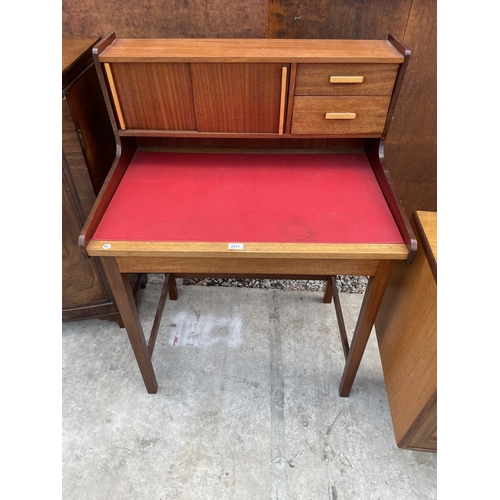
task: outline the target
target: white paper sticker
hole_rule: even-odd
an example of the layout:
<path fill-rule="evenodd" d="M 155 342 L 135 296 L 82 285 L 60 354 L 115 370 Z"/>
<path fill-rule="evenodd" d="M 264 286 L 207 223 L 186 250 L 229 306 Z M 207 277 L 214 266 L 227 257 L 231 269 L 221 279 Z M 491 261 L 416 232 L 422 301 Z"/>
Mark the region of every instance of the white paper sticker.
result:
<path fill-rule="evenodd" d="M 244 244 L 240 243 L 229 243 L 228 245 L 228 249 L 231 250 L 243 250 L 244 248 Z"/>

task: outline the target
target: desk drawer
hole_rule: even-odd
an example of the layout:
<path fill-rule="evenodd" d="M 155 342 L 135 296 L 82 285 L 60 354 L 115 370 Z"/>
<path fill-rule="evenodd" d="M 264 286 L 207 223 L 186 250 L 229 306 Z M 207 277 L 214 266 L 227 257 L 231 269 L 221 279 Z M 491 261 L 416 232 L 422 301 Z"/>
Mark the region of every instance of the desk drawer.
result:
<path fill-rule="evenodd" d="M 298 64 L 296 80 L 295 95 L 391 95 L 399 67 L 397 64 Z"/>
<path fill-rule="evenodd" d="M 382 133 L 384 127 L 391 96 L 378 96 L 372 97 L 362 96 L 360 97 L 295 97 L 294 101 L 291 134 L 358 134 L 377 135 Z"/>

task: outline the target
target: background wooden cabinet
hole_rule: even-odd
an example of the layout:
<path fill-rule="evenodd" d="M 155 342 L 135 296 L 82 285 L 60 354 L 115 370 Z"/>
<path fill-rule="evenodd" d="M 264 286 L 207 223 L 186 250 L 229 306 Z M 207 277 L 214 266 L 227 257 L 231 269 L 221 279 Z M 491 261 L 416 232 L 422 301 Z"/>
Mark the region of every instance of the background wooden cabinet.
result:
<path fill-rule="evenodd" d="M 96 37 L 84 37 L 82 38 L 63 38 L 62 75 L 62 318 L 63 322 L 96 317 L 115 321 L 122 326 L 122 322 L 105 274 L 98 258 L 84 260 L 77 245 L 78 237 L 82 227 L 115 157 L 115 141 L 105 106 L 91 54 L 92 47 L 100 39 Z M 138 277 L 134 276 L 136 290 Z"/>
<path fill-rule="evenodd" d="M 404 263 L 396 263 L 379 311 L 375 325 L 397 445 L 402 448 L 431 451 L 437 451 L 437 243 L 436 239 L 437 227 L 437 215 L 433 212 L 416 212 L 411 219 L 418 241 L 418 249 L 413 263 L 409 266 Z"/>

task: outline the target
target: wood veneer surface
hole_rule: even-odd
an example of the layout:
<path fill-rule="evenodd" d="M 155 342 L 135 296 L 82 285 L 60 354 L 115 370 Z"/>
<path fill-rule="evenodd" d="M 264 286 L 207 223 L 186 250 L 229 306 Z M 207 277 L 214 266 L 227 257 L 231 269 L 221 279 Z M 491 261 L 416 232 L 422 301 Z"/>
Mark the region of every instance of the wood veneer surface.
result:
<path fill-rule="evenodd" d="M 437 213 L 417 212 L 412 218 L 419 245 L 414 262 L 409 266 L 403 263 L 396 263 L 377 318 L 376 331 L 396 439 L 399 447 L 434 450 L 438 444 L 427 439 L 435 432 L 436 420 L 430 421 L 437 403 L 437 349 L 436 345 L 437 327 L 437 284 L 426 246 L 436 248 L 436 227 Z M 430 435 L 424 436 L 419 428 L 424 424 Z M 419 227 L 419 221 L 424 221 L 423 226 Z"/>
<path fill-rule="evenodd" d="M 66 71 L 96 43 L 100 38 L 92 36 L 89 37 L 62 37 L 62 73 Z"/>
<path fill-rule="evenodd" d="M 153 39 L 135 38 L 137 39 L 118 39 L 99 55 L 101 62 L 125 62 L 129 61 L 142 62 L 203 62 L 209 60 L 213 62 L 301 62 L 313 63 L 318 62 L 383 63 L 403 63 L 403 57 L 387 40 L 311 40 L 245 39 Z"/>

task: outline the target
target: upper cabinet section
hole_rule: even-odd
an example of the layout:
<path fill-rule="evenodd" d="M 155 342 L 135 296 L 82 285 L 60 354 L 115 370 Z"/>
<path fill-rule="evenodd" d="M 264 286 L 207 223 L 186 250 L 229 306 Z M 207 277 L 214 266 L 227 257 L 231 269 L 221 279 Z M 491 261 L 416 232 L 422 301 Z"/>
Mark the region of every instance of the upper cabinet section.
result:
<path fill-rule="evenodd" d="M 243 136 L 357 136 L 376 137 L 382 135 L 399 69 L 404 60 L 403 56 L 389 41 L 353 40 L 207 39 L 116 39 L 110 34 L 93 53 L 101 67 L 110 109 L 114 116 L 119 135 L 155 136 L 224 136 L 228 134 Z"/>

